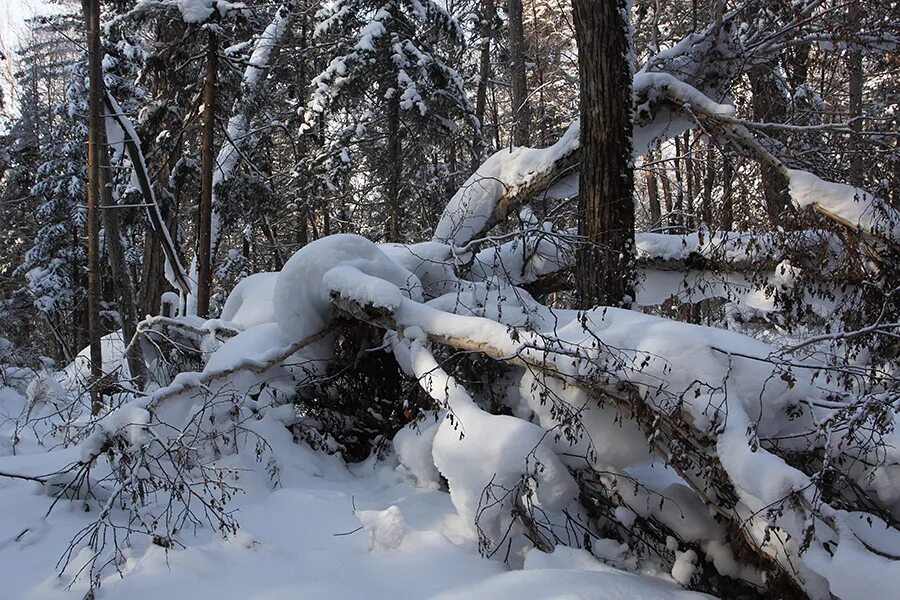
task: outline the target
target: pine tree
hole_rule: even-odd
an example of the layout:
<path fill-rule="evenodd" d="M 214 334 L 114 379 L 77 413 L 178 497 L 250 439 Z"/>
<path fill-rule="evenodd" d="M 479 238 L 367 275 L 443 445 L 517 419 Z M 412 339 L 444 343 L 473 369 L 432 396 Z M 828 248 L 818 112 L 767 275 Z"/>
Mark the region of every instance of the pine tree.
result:
<path fill-rule="evenodd" d="M 426 166 L 433 154 L 428 150 L 441 144 L 442 138 L 455 133 L 465 122 L 478 127 L 461 78 L 441 52 L 442 44 L 462 44 L 462 31 L 457 21 L 437 2 L 398 0 L 375 2 L 371 0 L 342 0 L 328 5 L 317 14 L 321 21 L 315 32 L 315 38 L 337 40 L 327 65 L 313 80 L 313 93 L 307 107 L 305 130 L 314 130 L 321 115 L 327 115 L 331 124 L 325 131 L 328 161 L 327 184 L 334 189 L 344 186 L 351 164 L 371 170 L 377 182 L 370 200 L 381 205 L 385 238 L 396 241 L 403 239 L 411 228 L 405 221 L 406 203 L 402 200 L 409 195 L 409 181 Z"/>

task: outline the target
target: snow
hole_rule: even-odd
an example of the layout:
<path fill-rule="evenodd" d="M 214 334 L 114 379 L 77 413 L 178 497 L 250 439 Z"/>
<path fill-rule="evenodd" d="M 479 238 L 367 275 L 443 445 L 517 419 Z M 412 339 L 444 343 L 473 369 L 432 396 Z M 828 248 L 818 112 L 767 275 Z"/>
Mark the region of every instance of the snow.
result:
<path fill-rule="evenodd" d="M 331 319 L 331 291 L 323 283 L 326 274 L 336 267 L 352 267 L 362 274 L 379 278 L 401 290 L 407 296 L 421 299 L 421 283 L 413 273 L 395 263 L 372 242 L 362 237 L 349 234 L 341 234 L 319 239 L 303 247 L 288 260 L 277 277 L 273 302 L 276 319 L 287 337 L 293 340 L 300 340 L 321 330 Z M 355 284 L 354 277 L 339 277 L 348 274 L 345 268 L 332 275 L 334 283 Z M 387 290 L 388 299 L 382 297 L 378 299 L 392 305 L 398 298 Z M 367 291 L 385 290 L 384 284 Z M 367 290 L 356 290 L 357 295 Z"/>
<path fill-rule="evenodd" d="M 275 321 L 273 300 L 278 273 L 257 273 L 244 278 L 233 288 L 226 301 L 220 316 L 221 320 L 244 329 L 250 328 L 263 323 L 269 323 Z"/>
<path fill-rule="evenodd" d="M 182 16 L 184 23 L 201 23 L 210 18 L 215 11 L 219 12 L 221 16 L 226 16 L 229 12 L 246 9 L 246 5 L 240 1 L 236 3 L 223 0 L 176 0 L 176 5 Z"/>
<path fill-rule="evenodd" d="M 579 148 L 580 122 L 575 121 L 555 145 L 545 149 L 516 148 L 500 150 L 487 159 L 467 180 L 448 202 L 434 232 L 434 240 L 459 246 L 465 245 L 481 231 L 491 216 L 498 201 L 516 187 L 525 186 L 535 177 L 550 169 L 555 163 Z"/>
<path fill-rule="evenodd" d="M 218 247 L 222 232 L 217 189 L 220 184 L 230 179 L 242 158 L 241 145 L 248 139 L 251 116 L 250 112 L 255 99 L 261 91 L 267 75 L 273 52 L 283 37 L 291 20 L 291 14 L 284 6 L 280 6 L 276 11 L 272 21 L 255 41 L 254 47 L 242 76 L 240 98 L 236 101 L 234 109 L 226 127 L 225 143 L 221 147 L 216 159 L 212 182 L 211 249 L 214 257 Z M 202 2 L 206 0 L 193 0 Z"/>
<path fill-rule="evenodd" d="M 801 207 L 814 206 L 835 215 L 841 220 L 853 227 L 857 227 L 863 231 L 876 234 L 894 242 L 900 242 L 900 214 L 883 200 L 859 188 L 839 183 L 827 182 L 808 172 L 788 169 L 789 191 L 792 198 Z"/>
<path fill-rule="evenodd" d="M 370 534 L 371 548 L 375 550 L 395 550 L 400 547 L 407 532 L 407 527 L 401 511 L 395 504 L 382 511 L 373 510 L 356 512 L 357 517 L 365 528 Z"/>
<path fill-rule="evenodd" d="M 120 563 L 121 577 L 113 568 L 101 578 L 97 597 L 148 599 L 163 597 L 209 599 L 348 598 L 395 599 L 501 597 L 532 587 L 535 598 L 559 597 L 540 593 L 552 589 L 559 594 L 590 591 L 605 590 L 603 598 L 701 598 L 662 580 L 617 571 L 583 555 L 568 556 L 565 547 L 544 559 L 529 555 L 525 572 L 507 573 L 503 563 L 478 557 L 476 541 L 465 536 L 446 492 L 416 488 L 395 473 L 391 465 L 367 462 L 348 469 L 338 457 L 321 454 L 293 442 L 288 431 L 265 419 L 256 425 L 281 456 L 280 486 L 272 490 L 262 464 L 249 457 L 225 464 L 242 469 L 239 484 L 245 491 L 233 500 L 241 526 L 237 534 L 224 537 L 205 528 L 185 531 L 177 536 L 186 547 L 164 549 L 135 536 L 123 552 Z M 88 588 L 86 577 L 76 575 L 77 565 L 89 557 L 83 551 L 76 553 L 76 562 L 59 575 L 53 567 L 71 537 L 96 517 L 95 511 L 84 512 L 79 501 L 62 500 L 48 517 L 44 516 L 52 502 L 35 483 L 3 479 L 0 483 L 0 567 L 4 597 L 49 600 L 83 597 Z M 69 450 L 37 451 L 35 447 L 29 455 L 0 457 L 0 470 L 40 474 L 54 471 L 78 458 Z M 480 590 L 497 590 L 500 595 L 482 596 Z M 369 525 L 356 532 L 361 522 Z"/>
<path fill-rule="evenodd" d="M 605 600 L 694 599 L 711 598 L 703 594 L 684 591 L 674 584 L 661 580 L 628 573 L 605 565 L 583 551 L 562 546 L 557 548 L 552 554 L 546 554 L 538 550 L 532 550 L 527 556 L 523 570 L 504 573 L 487 579 L 482 582 L 457 589 L 437 596 L 436 600 L 466 600 L 472 598 L 507 598 L 545 600 Z"/>
<path fill-rule="evenodd" d="M 432 452 L 435 466 L 448 482 L 451 500 L 473 537 L 480 531 L 494 542 L 501 541 L 504 531 L 510 532 L 511 561 L 524 560 L 524 553 L 530 545 L 521 533 L 509 510 L 518 495 L 504 493 L 532 480 L 534 495 L 528 500 L 544 514 L 557 518 L 561 530 L 565 521 L 559 518 L 562 510 L 579 511 L 574 505 L 578 492 L 574 480 L 553 451 L 543 429 L 524 420 L 483 412 L 463 388 L 439 366 L 432 355 L 419 341 L 405 342 L 397 340 L 394 344 L 394 353 L 407 355 L 400 361 L 406 363 L 425 391 L 445 407 L 446 414 L 435 436 Z"/>
<path fill-rule="evenodd" d="M 503 197 L 528 184 L 538 177 L 550 173 L 554 164 L 576 151 L 579 146 L 580 122 L 576 119 L 557 142 L 550 147 L 541 149 L 518 147 L 505 148 L 492 155 L 465 182 L 448 202 L 434 232 L 433 239 L 456 246 L 464 246 L 483 231 L 498 203 Z M 668 108 L 659 105 L 663 99 L 671 99 L 688 108 L 692 105 L 700 106 L 708 113 L 729 116 L 734 114 L 734 106 L 714 102 L 697 89 L 668 73 L 642 72 L 635 75 L 633 84 L 635 97 L 645 98 L 644 103 L 636 107 L 636 118 L 633 136 L 633 153 L 635 157 L 641 156 L 658 143 L 694 127 L 693 121 L 686 116 L 674 113 Z"/>

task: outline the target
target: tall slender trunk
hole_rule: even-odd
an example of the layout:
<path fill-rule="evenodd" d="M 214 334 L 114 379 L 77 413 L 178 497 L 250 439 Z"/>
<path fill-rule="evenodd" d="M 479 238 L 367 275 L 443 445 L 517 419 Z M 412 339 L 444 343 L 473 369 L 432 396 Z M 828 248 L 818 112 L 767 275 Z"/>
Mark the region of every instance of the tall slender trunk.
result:
<path fill-rule="evenodd" d="M 214 142 L 218 47 L 217 35 L 212 31 L 208 31 L 206 75 L 203 93 L 203 126 L 201 140 L 200 197 L 198 216 L 198 277 L 196 315 L 203 317 L 208 316 L 211 282 L 211 271 L 212 267 L 211 244 L 212 191 L 214 163 L 213 146 Z"/>
<path fill-rule="evenodd" d="M 863 147 L 859 135 L 862 129 L 862 122 L 859 118 L 862 114 L 863 86 L 864 77 L 862 59 L 862 54 L 857 45 L 851 44 L 847 57 L 847 65 L 849 77 L 849 116 L 851 120 L 851 129 L 855 132 L 851 139 L 851 158 L 850 181 L 854 186 L 860 187 L 863 183 Z M 857 2 L 851 2 L 848 6 L 848 19 L 851 30 L 855 34 L 859 29 L 861 18 L 861 4 Z"/>
<path fill-rule="evenodd" d="M 387 198 L 389 211 L 388 242 L 402 242 L 402 237 L 401 233 L 402 209 L 400 194 L 402 166 L 402 143 L 400 137 L 400 118 L 399 95 L 395 93 L 389 100 L 388 111 L 388 158 L 389 174 L 387 190 Z"/>
<path fill-rule="evenodd" d="M 135 293 L 133 283 L 126 262 L 121 236 L 119 213 L 115 208 L 116 203 L 113 196 L 109 157 L 106 151 L 106 139 L 105 130 L 100 130 L 101 151 L 99 155 L 101 189 L 100 204 L 103 208 L 101 216 L 113 288 L 118 297 L 118 304 L 123 340 L 127 346 L 136 333 L 136 316 Z M 143 364 L 140 357 L 140 344 L 129 345 L 129 352 L 126 357 L 131 375 L 140 385 L 143 379 Z"/>
<path fill-rule="evenodd" d="M 671 182 L 668 175 L 668 169 L 664 169 L 660 182 L 662 189 L 666 214 L 665 224 L 667 228 L 674 226 L 673 205 L 673 196 L 671 186 Z"/>
<path fill-rule="evenodd" d="M 482 21 L 482 37 L 479 70 L 479 80 L 476 93 L 475 115 L 480 125 L 480 131 L 474 132 L 473 145 L 473 154 L 471 170 L 474 172 L 480 165 L 483 159 L 485 143 L 485 120 L 487 100 L 487 88 L 491 70 L 490 52 L 491 40 L 489 36 L 490 22 L 493 18 L 494 12 L 494 0 L 484 0 L 484 13 L 481 17 Z"/>
<path fill-rule="evenodd" d="M 661 210 L 655 168 L 652 164 L 644 167 L 645 181 L 648 192 L 649 205 L 651 217 L 651 229 L 659 226 L 661 219 Z M 645 164 L 654 162 L 655 154 L 652 150 L 646 154 Z"/>
<path fill-rule="evenodd" d="M 733 201 L 733 166 L 731 158 L 728 154 L 723 153 L 722 158 L 722 171 L 723 193 L 722 204 L 720 216 L 720 226 L 723 231 L 731 231 L 734 226 Z"/>
<path fill-rule="evenodd" d="M 701 216 L 702 222 L 710 228 L 714 228 L 712 212 L 712 196 L 715 183 L 715 161 L 713 149 L 711 145 L 707 145 L 705 155 L 705 175 L 704 179 L 701 212 Z"/>
<path fill-rule="evenodd" d="M 596 2 L 589 0 L 573 0 L 575 26 L 581 85 L 580 105 L 581 121 L 580 138 L 582 158 L 579 180 L 579 233 L 586 241 L 577 252 L 576 279 L 580 306 L 585 308 L 597 305 L 628 305 L 633 297 L 633 274 L 634 226 L 632 145 L 632 72 L 627 0 Z"/>
<path fill-rule="evenodd" d="M 87 207 L 88 260 L 88 288 L 87 292 L 88 314 L 88 330 L 90 342 L 91 376 L 90 388 L 91 392 L 92 414 L 97 415 L 104 408 L 100 386 L 103 377 L 102 360 L 100 310 L 100 295 L 101 275 L 99 265 L 99 207 L 101 191 L 100 153 L 105 150 L 101 145 L 101 129 L 103 125 L 101 117 L 102 85 L 102 61 L 100 41 L 100 13 L 99 0 L 83 0 L 83 9 L 88 31 L 88 52 L 90 85 L 89 98 L 88 184 Z"/>
<path fill-rule="evenodd" d="M 512 126 L 512 141 L 515 146 L 525 146 L 529 145 L 531 113 L 530 104 L 527 100 L 527 86 L 525 62 L 525 45 L 523 21 L 523 9 L 522 0 L 508 0 L 507 4 L 509 20 L 509 41 L 511 58 L 510 69 L 511 96 L 513 121 Z"/>
<path fill-rule="evenodd" d="M 300 54 L 296 80 L 301 90 L 308 82 L 309 61 L 308 55 L 309 13 L 307 3 L 303 1 L 301 5 L 302 13 L 300 17 Z M 307 224 L 309 217 L 309 196 L 303 196 L 298 203 L 295 228 L 295 241 L 299 248 L 308 244 L 309 238 Z M 300 157 L 305 159 L 308 152 L 307 135 L 301 135 L 298 141 L 298 150 Z"/>
<path fill-rule="evenodd" d="M 784 94 L 777 81 L 771 65 L 760 65 L 749 69 L 748 74 L 751 85 L 753 116 L 756 121 L 783 123 L 787 116 L 787 105 Z M 760 174 L 766 212 L 772 227 L 784 226 L 791 217 L 791 203 L 789 195 L 787 177 L 776 168 L 766 163 L 760 163 Z"/>
<path fill-rule="evenodd" d="M 691 132 L 687 130 L 684 134 L 684 157 L 683 164 L 685 172 L 684 180 L 686 185 L 685 190 L 686 209 L 684 221 L 686 228 L 692 231 L 695 227 L 694 199 L 695 195 L 694 174 L 694 163 L 692 153 Z"/>
<path fill-rule="evenodd" d="M 673 141 L 676 155 L 674 160 L 675 194 L 674 212 L 672 216 L 671 225 L 678 227 L 680 231 L 684 224 L 684 187 L 682 165 L 683 161 L 683 152 L 680 138 L 676 136 Z"/>

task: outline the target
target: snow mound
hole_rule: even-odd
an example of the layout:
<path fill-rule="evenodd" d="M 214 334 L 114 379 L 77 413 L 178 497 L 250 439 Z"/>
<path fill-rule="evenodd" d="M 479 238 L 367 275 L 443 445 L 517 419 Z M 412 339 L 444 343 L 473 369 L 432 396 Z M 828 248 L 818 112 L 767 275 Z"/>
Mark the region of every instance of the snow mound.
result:
<path fill-rule="evenodd" d="M 330 289 L 324 283 L 326 274 L 336 267 L 344 267 L 330 276 L 333 284 L 352 284 L 357 278 L 357 273 L 371 276 L 375 280 L 383 280 L 383 284 L 378 286 L 379 296 L 386 303 L 396 303 L 399 293 L 417 300 L 421 299 L 421 282 L 413 273 L 394 262 L 372 242 L 363 237 L 349 234 L 341 234 L 319 239 L 298 250 L 284 266 L 278 275 L 275 284 L 273 303 L 276 321 L 281 327 L 284 335 L 291 340 L 300 340 L 321 330 L 331 319 Z M 398 294 L 393 293 L 391 283 Z M 351 267 L 356 271 L 351 271 L 346 268 Z"/>
<path fill-rule="evenodd" d="M 370 535 L 370 547 L 374 550 L 394 550 L 399 548 L 402 543 L 407 532 L 407 526 L 398 506 L 394 505 L 382 511 L 369 510 L 356 512 L 357 517 Z"/>
<path fill-rule="evenodd" d="M 249 276 L 238 282 L 228 297 L 222 311 L 220 319 L 245 329 L 264 323 L 275 322 L 273 301 L 278 272 L 272 273 L 257 273 Z"/>

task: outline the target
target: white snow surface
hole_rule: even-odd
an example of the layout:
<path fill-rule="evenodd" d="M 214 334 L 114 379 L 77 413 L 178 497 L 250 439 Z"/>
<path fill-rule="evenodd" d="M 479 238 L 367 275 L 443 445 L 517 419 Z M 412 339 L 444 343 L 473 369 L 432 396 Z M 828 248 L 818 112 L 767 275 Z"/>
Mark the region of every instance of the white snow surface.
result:
<path fill-rule="evenodd" d="M 413 273 L 394 262 L 372 242 L 362 237 L 349 234 L 341 234 L 319 239 L 303 247 L 288 260 L 277 277 L 273 301 L 276 319 L 287 337 L 293 340 L 300 340 L 321 330 L 331 318 L 330 290 L 323 284 L 326 274 L 336 267 L 342 267 L 333 277 L 348 273 L 347 268 L 354 268 L 361 274 L 374 276 L 373 288 L 366 290 L 356 289 L 357 293 L 379 290 L 392 296 L 384 302 L 394 302 L 397 298 L 378 283 L 382 281 L 395 286 L 405 294 L 417 299 L 421 299 L 421 283 Z M 344 282 L 351 284 L 358 280 L 351 277 Z"/>
<path fill-rule="evenodd" d="M 275 273 L 256 273 L 241 280 L 233 289 L 227 299 L 220 316 L 221 320 L 245 329 L 261 324 L 275 321 L 273 300 L 278 273 Z"/>
<path fill-rule="evenodd" d="M 296 598 L 370 598 L 374 600 L 499 597 L 553 598 L 581 598 L 670 600 L 706 597 L 682 591 L 670 581 L 618 571 L 576 551 L 560 547 L 551 555 L 528 557 L 526 571 L 510 573 L 501 562 L 479 558 L 476 541 L 461 524 L 446 492 L 416 488 L 396 472 L 391 463 L 366 462 L 348 469 L 338 457 L 321 454 L 293 442 L 288 431 L 271 418 L 249 424 L 272 445 L 280 457 L 280 485 L 273 490 L 268 475 L 250 450 L 222 460 L 221 465 L 241 469 L 240 486 L 245 491 L 233 501 L 241 527 L 236 534 L 226 537 L 207 528 L 183 531 L 177 539 L 186 546 L 166 550 L 137 535 L 123 551 L 120 576 L 113 568 L 101 578 L 96 597 L 146 599 L 166 598 L 286 600 Z M 0 570 L 4 597 L 26 600 L 81 599 L 89 587 L 84 576 L 75 575 L 88 556 L 86 550 L 77 551 L 70 566 L 60 575 L 53 567 L 71 537 L 96 517 L 96 511 L 84 512 L 79 501 L 63 500 L 44 518 L 53 499 L 41 493 L 40 484 L 0 478 Z M 24 444 L 17 455 L 0 455 L 0 470 L 37 475 L 51 472 L 78 458 L 71 450 L 42 448 Z"/>
<path fill-rule="evenodd" d="M 492 155 L 467 180 L 448 202 L 434 232 L 434 240 L 460 246 L 464 245 L 480 232 L 491 216 L 498 201 L 512 189 L 526 185 L 536 176 L 546 171 L 556 162 L 579 148 L 580 124 L 576 119 L 557 143 L 547 148 L 539 149 L 521 147 L 505 148 Z"/>
<path fill-rule="evenodd" d="M 797 170 L 788 170 L 790 195 L 799 206 L 804 207 L 816 205 L 829 212 L 836 215 L 850 225 L 900 243 L 900 212 L 892 208 L 883 200 L 862 189 L 848 185 L 826 181 L 808 172 Z"/>

